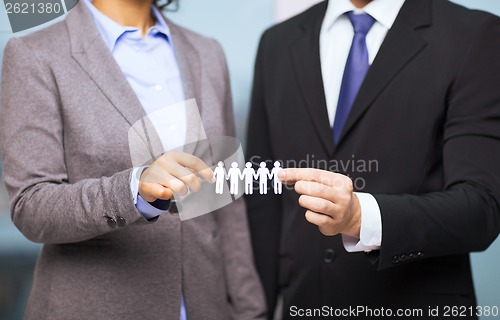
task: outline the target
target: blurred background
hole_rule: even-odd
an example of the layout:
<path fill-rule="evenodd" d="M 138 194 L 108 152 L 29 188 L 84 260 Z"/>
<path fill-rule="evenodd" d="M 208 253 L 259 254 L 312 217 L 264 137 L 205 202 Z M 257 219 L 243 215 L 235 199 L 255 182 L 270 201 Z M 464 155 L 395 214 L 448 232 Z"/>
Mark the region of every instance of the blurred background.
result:
<path fill-rule="evenodd" d="M 177 12 L 166 13 L 169 18 L 182 25 L 219 41 L 224 48 L 228 61 L 232 84 L 238 135 L 243 142 L 246 129 L 246 120 L 249 104 L 254 60 L 260 36 L 265 29 L 296 14 L 320 1 L 314 0 L 254 0 L 250 1 L 238 0 L 180 0 L 180 6 Z M 25 239 L 10 221 L 7 195 L 4 185 L 0 182 L 0 320 L 12 320 L 21 319 L 27 296 L 31 285 L 33 269 L 40 246 Z M 485 252 L 472 254 L 472 261 L 478 304 L 482 306 L 500 306 L 500 240 L 499 239 Z M 452 0 L 467 7 L 484 10 L 500 15 L 500 0 Z M 3 49 L 9 38 L 13 36 L 4 6 L 0 3 L 0 59 L 3 55 Z M 14 35 L 19 36 L 41 28 L 37 27 Z"/>

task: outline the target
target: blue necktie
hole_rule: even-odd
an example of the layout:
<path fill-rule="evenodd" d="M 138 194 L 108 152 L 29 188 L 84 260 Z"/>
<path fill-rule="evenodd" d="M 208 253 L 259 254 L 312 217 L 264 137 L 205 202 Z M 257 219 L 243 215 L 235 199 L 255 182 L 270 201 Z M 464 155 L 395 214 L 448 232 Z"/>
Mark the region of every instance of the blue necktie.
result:
<path fill-rule="evenodd" d="M 366 35 L 374 24 L 375 19 L 366 13 L 356 15 L 352 12 L 348 12 L 347 14 L 354 28 L 354 36 L 353 40 L 346 64 L 343 76 L 337 108 L 333 128 L 333 133 L 334 143 L 337 144 L 350 111 L 361 85 L 370 66 L 369 63 L 368 52 L 366 44 Z"/>

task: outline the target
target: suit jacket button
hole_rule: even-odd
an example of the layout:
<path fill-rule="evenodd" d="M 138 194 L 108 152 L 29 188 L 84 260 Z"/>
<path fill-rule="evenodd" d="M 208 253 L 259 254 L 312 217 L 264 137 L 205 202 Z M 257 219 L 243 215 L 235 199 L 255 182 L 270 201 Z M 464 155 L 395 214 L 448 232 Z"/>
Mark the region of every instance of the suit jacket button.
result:
<path fill-rule="evenodd" d="M 333 262 L 335 254 L 334 250 L 332 249 L 326 249 L 324 255 L 324 261 L 325 263 L 329 263 Z"/>
<path fill-rule="evenodd" d="M 400 261 L 398 256 L 397 255 L 393 257 L 392 263 L 394 264 L 398 264 Z"/>
<path fill-rule="evenodd" d="M 417 257 L 419 258 L 423 258 L 424 256 L 423 251 L 422 253 L 421 251 L 417 253 Z"/>
<path fill-rule="evenodd" d="M 115 229 L 117 226 L 117 222 L 114 218 L 108 217 L 107 218 L 106 216 L 108 225 L 111 229 Z"/>
<path fill-rule="evenodd" d="M 126 226 L 126 221 L 123 217 L 119 216 L 117 216 L 116 219 L 118 227 L 122 228 Z"/>

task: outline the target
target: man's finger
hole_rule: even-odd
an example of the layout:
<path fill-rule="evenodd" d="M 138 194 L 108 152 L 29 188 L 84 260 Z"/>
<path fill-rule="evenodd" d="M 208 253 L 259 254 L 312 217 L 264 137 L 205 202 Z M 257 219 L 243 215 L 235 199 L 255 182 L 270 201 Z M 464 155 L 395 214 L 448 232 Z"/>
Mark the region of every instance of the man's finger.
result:
<path fill-rule="evenodd" d="M 308 210 L 305 214 L 306 220 L 311 223 L 317 225 L 321 233 L 327 236 L 332 236 L 340 233 L 336 230 L 335 225 L 333 220 L 330 216 L 322 214 Z"/>
<path fill-rule="evenodd" d="M 337 209 L 333 203 L 327 200 L 320 198 L 310 196 L 306 195 L 299 196 L 299 203 L 302 207 L 311 211 L 331 216 L 335 213 Z"/>
<path fill-rule="evenodd" d="M 293 184 L 296 182 L 301 180 L 314 182 L 323 183 L 330 177 L 332 173 L 327 171 L 317 169 L 309 168 L 287 168 L 289 169 L 284 169 L 279 172 L 278 176 L 283 183 L 289 184 Z"/>
<path fill-rule="evenodd" d="M 308 181 L 320 183 L 329 186 L 337 188 L 342 188 L 350 179 L 345 176 L 340 174 L 318 169 L 308 168 L 288 168 L 280 171 L 278 176 L 281 181 L 286 184 L 293 184 L 299 181 Z"/>
<path fill-rule="evenodd" d="M 307 210 L 305 214 L 305 217 L 307 221 L 318 226 L 319 227 L 324 227 L 328 225 L 329 224 L 333 223 L 333 219 L 330 216 L 312 211 L 311 210 Z"/>
<path fill-rule="evenodd" d="M 334 200 L 335 194 L 339 191 L 329 186 L 316 182 L 300 180 L 295 183 L 294 189 L 298 194 L 307 195 L 335 202 Z"/>

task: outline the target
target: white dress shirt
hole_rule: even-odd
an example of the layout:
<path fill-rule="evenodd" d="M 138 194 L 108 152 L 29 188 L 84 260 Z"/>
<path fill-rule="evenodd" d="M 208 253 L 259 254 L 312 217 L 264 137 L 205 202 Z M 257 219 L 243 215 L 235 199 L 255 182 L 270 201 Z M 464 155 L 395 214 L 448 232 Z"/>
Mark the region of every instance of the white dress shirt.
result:
<path fill-rule="evenodd" d="M 325 95 L 330 125 L 333 127 L 344 71 L 354 35 L 354 28 L 345 13 L 352 11 L 356 14 L 367 13 L 373 17 L 376 21 L 366 36 L 366 41 L 370 65 L 374 61 L 387 33 L 392 26 L 403 5 L 405 0 L 374 0 L 361 9 L 356 8 L 350 0 L 330 0 L 323 22 L 320 34 L 320 56 Z M 344 246 L 348 252 L 368 251 L 380 249 L 382 238 L 381 212 L 376 199 L 369 193 L 356 193 L 360 203 L 362 217 L 360 239 L 347 236 L 343 236 Z"/>

